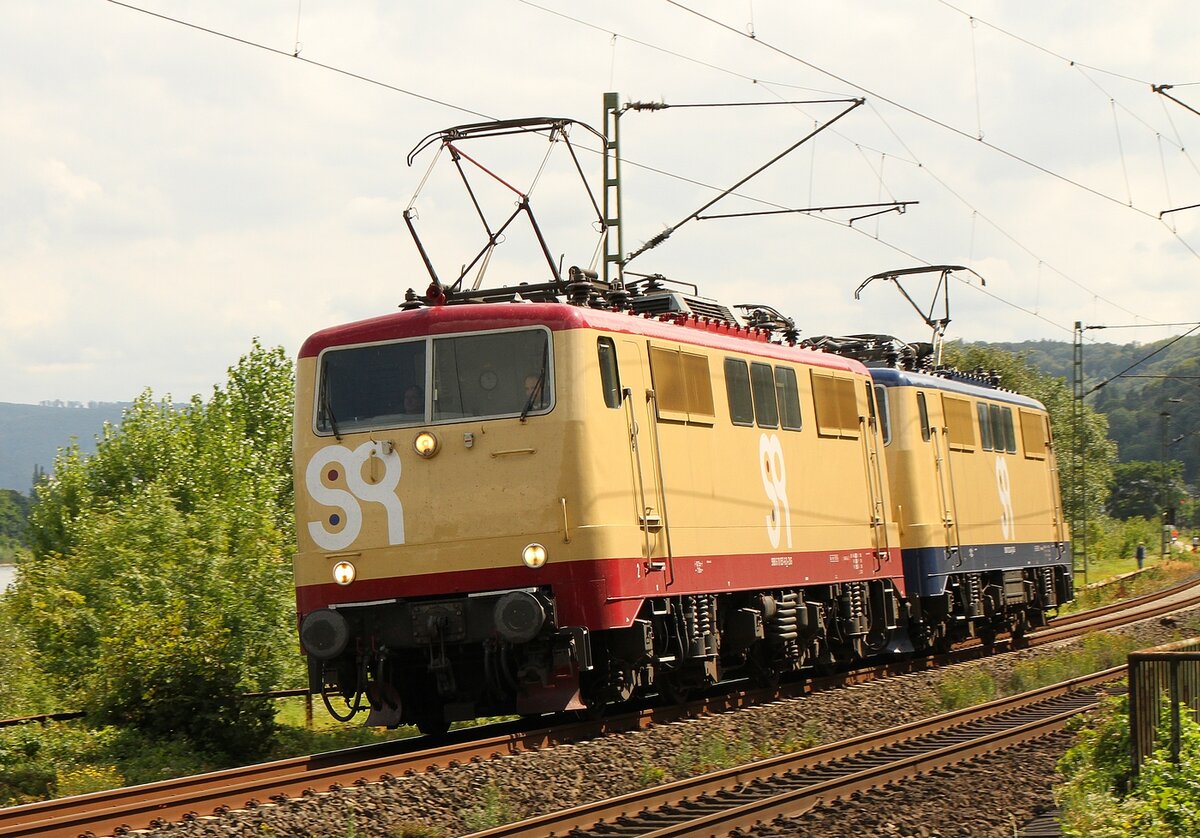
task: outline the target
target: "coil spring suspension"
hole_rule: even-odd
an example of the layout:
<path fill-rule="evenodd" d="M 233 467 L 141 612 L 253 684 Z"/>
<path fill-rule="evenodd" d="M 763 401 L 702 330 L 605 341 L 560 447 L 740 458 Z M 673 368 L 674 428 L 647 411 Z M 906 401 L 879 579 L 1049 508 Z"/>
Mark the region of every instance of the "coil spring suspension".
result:
<path fill-rule="evenodd" d="M 680 601 L 681 627 L 681 639 L 688 657 L 699 658 L 710 657 L 716 654 L 715 616 L 716 604 L 715 597 L 710 595 L 682 597 Z"/>
<path fill-rule="evenodd" d="M 766 632 L 771 639 L 781 641 L 795 641 L 798 637 L 798 592 L 793 590 L 780 592 L 773 597 L 775 609 L 775 615 L 766 625 Z"/>
<path fill-rule="evenodd" d="M 1039 569 L 1040 602 L 1045 607 L 1053 607 L 1058 604 L 1057 593 L 1055 583 L 1055 579 L 1054 568 L 1047 566 Z"/>
<path fill-rule="evenodd" d="M 842 624 L 843 630 L 847 636 L 855 636 L 864 635 L 868 632 L 867 595 L 865 583 L 848 583 L 844 587 L 840 600 Z"/>
<path fill-rule="evenodd" d="M 789 658 L 798 658 L 800 653 L 798 642 L 799 632 L 799 610 L 802 605 L 797 590 L 777 592 L 772 598 L 774 605 L 774 614 L 765 624 L 765 632 L 769 640 L 782 648 L 784 655 Z"/>
<path fill-rule="evenodd" d="M 981 578 L 979 574 L 972 574 L 967 577 L 967 586 L 965 591 L 967 599 L 967 614 L 969 618 L 975 618 L 983 616 L 984 611 L 983 604 L 983 587 Z"/>

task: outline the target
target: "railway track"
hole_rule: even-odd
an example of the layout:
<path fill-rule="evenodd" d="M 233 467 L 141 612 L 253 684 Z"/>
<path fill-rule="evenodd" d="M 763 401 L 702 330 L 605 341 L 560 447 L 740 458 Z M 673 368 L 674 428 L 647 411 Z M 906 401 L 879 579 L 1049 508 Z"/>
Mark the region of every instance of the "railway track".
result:
<path fill-rule="evenodd" d="M 735 829 L 749 829 L 778 817 L 794 817 L 811 809 L 817 803 L 869 790 L 914 775 L 1036 739 L 1063 728 L 1071 718 L 1098 705 L 1102 686 L 1123 676 L 1126 667 L 1117 668 L 876 733 L 701 776 L 476 833 L 473 838 L 521 838 L 569 834 L 574 838 L 607 838 L 724 835 Z"/>
<path fill-rule="evenodd" d="M 0 836 L 20 835 L 72 838 L 85 834 L 104 835 L 327 791 L 435 767 L 444 767 L 578 741 L 618 731 L 638 729 L 702 713 L 716 713 L 839 686 L 868 681 L 977 658 L 1013 647 L 1008 637 L 987 648 L 978 643 L 943 656 L 886 663 L 830 677 L 810 679 L 771 690 L 743 690 L 703 699 L 681 706 L 643 708 L 604 719 L 536 728 L 529 721 L 455 731 L 448 740 L 431 749 L 424 739 L 402 740 L 340 752 L 292 759 L 86 795 L 0 809 Z M 1095 610 L 1065 616 L 1048 627 L 1028 635 L 1023 641 L 1032 647 L 1160 615 L 1200 604 L 1200 583 L 1194 582 Z"/>

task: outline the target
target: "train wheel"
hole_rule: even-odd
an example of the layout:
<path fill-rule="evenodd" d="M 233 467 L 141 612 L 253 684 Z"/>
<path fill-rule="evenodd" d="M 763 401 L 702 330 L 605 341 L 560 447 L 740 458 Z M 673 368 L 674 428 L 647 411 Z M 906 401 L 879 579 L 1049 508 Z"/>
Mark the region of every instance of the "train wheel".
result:
<path fill-rule="evenodd" d="M 656 680 L 656 686 L 660 695 L 669 703 L 676 704 L 686 703 L 690 696 L 692 691 L 677 675 L 667 674 Z"/>
<path fill-rule="evenodd" d="M 752 654 L 747 669 L 751 682 L 756 686 L 771 689 L 778 687 L 780 683 L 782 674 L 778 666 L 768 660 L 766 654 Z"/>
<path fill-rule="evenodd" d="M 979 626 L 976 631 L 976 634 L 985 648 L 990 648 L 994 646 L 998 633 L 997 627 L 994 624 L 986 623 Z"/>
<path fill-rule="evenodd" d="M 449 731 L 450 723 L 443 718 L 436 716 L 424 716 L 416 720 L 415 725 L 418 731 L 423 735 L 435 737 L 444 735 Z"/>

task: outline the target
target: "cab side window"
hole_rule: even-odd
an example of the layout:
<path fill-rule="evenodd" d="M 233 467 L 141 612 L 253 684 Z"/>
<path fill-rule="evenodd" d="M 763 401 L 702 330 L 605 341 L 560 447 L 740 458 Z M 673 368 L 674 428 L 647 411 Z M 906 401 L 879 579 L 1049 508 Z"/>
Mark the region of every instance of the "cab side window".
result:
<path fill-rule="evenodd" d="M 993 447 L 992 423 L 988 405 L 981 402 L 976 405 L 979 424 L 981 448 L 986 451 L 991 451 Z M 1002 442 L 998 441 L 999 443 L 996 447 L 1002 450 L 1003 446 Z"/>
<path fill-rule="evenodd" d="M 928 442 L 931 438 L 931 427 L 925 393 L 918 391 L 916 395 L 921 433 L 923 441 Z"/>
<path fill-rule="evenodd" d="M 621 389 L 615 345 L 612 339 L 607 337 L 599 337 L 597 344 L 597 348 L 602 388 L 605 403 L 608 408 L 619 408 L 621 404 Z"/>
<path fill-rule="evenodd" d="M 883 444 L 888 445 L 891 440 L 890 408 L 888 398 L 887 388 L 881 385 L 874 385 L 875 402 L 878 410 L 878 421 L 882 437 Z"/>

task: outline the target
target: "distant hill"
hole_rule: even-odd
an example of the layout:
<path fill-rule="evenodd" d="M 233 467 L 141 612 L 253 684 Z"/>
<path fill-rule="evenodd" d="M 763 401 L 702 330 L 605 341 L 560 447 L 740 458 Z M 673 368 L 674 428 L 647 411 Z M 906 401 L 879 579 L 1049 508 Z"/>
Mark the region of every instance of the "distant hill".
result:
<path fill-rule="evenodd" d="M 30 495 L 35 467 L 51 472 L 57 451 L 75 439 L 83 450 L 90 453 L 95 450 L 95 437 L 100 434 L 105 422 L 118 423 L 128 403 L 46 403 L 39 405 L 0 403 L 0 489 L 11 489 Z"/>

